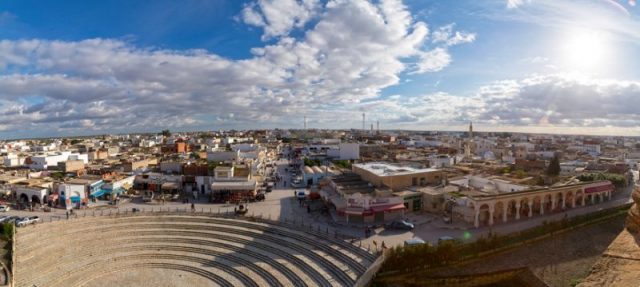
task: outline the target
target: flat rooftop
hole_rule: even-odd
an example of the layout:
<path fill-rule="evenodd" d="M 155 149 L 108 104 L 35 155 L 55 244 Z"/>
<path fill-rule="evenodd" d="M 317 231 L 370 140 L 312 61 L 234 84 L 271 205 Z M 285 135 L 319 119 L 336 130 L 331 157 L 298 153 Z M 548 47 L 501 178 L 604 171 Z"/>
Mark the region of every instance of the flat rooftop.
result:
<path fill-rule="evenodd" d="M 352 166 L 362 169 L 379 176 L 390 176 L 411 174 L 420 173 L 431 172 L 435 172 L 439 170 L 435 169 L 429 168 L 424 168 L 420 169 L 407 166 L 398 166 L 387 163 L 376 162 L 367 163 L 355 164 Z"/>

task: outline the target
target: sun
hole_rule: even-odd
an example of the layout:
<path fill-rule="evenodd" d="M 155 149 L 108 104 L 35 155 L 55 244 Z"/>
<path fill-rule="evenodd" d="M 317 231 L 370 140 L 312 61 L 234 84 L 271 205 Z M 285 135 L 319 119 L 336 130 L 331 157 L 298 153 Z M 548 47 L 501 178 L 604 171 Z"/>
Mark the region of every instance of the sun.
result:
<path fill-rule="evenodd" d="M 574 72 L 595 72 L 599 69 L 604 68 L 605 60 L 608 50 L 606 37 L 598 31 L 582 29 L 576 29 L 568 32 L 561 41 L 563 43 L 561 53 L 562 55 L 563 67 Z"/>

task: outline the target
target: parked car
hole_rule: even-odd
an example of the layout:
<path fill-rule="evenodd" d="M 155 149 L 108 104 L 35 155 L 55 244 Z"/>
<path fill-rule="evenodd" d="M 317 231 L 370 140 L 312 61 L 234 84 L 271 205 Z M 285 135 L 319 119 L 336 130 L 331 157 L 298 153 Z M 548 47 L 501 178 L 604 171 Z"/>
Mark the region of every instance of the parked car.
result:
<path fill-rule="evenodd" d="M 408 240 L 406 240 L 404 241 L 404 245 L 405 247 L 410 246 L 414 246 L 419 245 L 426 244 L 426 242 L 420 238 L 416 237 Z"/>
<path fill-rule="evenodd" d="M 5 216 L 0 219 L 0 223 L 12 223 L 16 221 L 18 219 L 20 219 L 20 217 L 16 216 Z"/>
<path fill-rule="evenodd" d="M 385 228 L 392 229 L 409 230 L 413 230 L 415 226 L 414 225 L 413 223 L 408 222 L 404 220 L 395 220 L 397 221 L 393 221 L 385 225 Z"/>
<path fill-rule="evenodd" d="M 7 205 L 0 205 L 0 212 L 5 212 L 10 210 L 10 207 Z"/>
<path fill-rule="evenodd" d="M 296 191 L 296 198 L 302 200 L 306 198 L 306 194 L 305 191 Z"/>
<path fill-rule="evenodd" d="M 36 222 L 40 222 L 40 218 L 37 216 L 27 216 L 29 217 L 24 217 L 17 220 L 16 221 L 16 226 L 20 227 L 28 225 L 38 223 Z"/>

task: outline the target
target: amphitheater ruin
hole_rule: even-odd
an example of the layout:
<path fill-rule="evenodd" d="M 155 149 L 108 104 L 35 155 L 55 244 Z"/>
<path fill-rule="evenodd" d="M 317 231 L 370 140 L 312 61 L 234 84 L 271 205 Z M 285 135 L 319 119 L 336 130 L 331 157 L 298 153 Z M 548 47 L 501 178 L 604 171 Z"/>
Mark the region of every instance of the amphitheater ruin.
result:
<path fill-rule="evenodd" d="M 337 238 L 329 232 L 311 227 L 301 228 L 288 223 L 256 219 L 252 220 L 201 213 L 130 213 L 110 216 L 91 216 L 40 224 L 18 229 L 15 234 L 13 277 L 14 286 L 263 286 L 360 286 L 364 275 L 372 273 L 370 267 L 377 264 L 377 257 L 366 249 Z"/>

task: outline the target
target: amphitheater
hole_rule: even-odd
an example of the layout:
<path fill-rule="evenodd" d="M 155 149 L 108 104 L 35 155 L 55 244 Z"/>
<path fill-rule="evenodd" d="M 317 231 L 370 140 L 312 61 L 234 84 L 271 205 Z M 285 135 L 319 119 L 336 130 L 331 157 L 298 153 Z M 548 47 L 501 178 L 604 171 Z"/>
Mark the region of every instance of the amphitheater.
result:
<path fill-rule="evenodd" d="M 340 239 L 326 231 L 274 221 L 231 217 L 202 213 L 132 213 L 107 216 L 89 216 L 40 224 L 16 229 L 13 264 L 13 286 L 31 287 L 36 286 L 361 286 L 363 275 L 372 273 L 370 266 L 379 264 L 377 257 L 364 249 Z"/>

